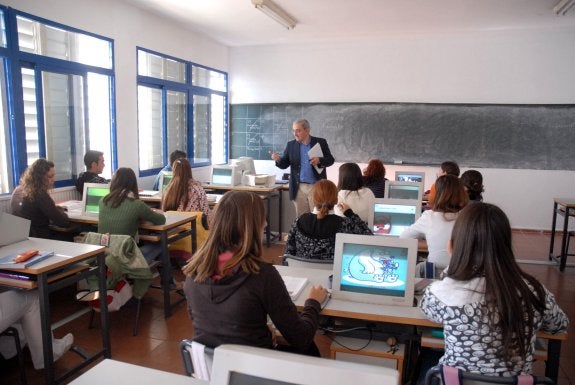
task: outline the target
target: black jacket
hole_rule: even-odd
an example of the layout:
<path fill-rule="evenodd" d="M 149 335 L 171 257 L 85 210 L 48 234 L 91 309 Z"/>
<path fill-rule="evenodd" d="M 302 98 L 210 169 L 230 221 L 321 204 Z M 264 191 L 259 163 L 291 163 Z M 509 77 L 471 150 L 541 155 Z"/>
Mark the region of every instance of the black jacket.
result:
<path fill-rule="evenodd" d="M 281 158 L 281 159 L 276 162 L 276 166 L 281 169 L 285 169 L 291 166 L 290 173 L 289 195 L 291 200 L 295 200 L 298 191 L 301 165 L 300 154 L 300 144 L 295 139 L 288 142 Z M 332 166 L 335 160 L 331 153 L 326 139 L 310 136 L 310 144 L 312 148 L 317 143 L 319 143 L 322 150 L 323 155 L 318 166 L 324 168 L 320 174 L 313 167 L 312 170 L 316 178 L 316 181 L 322 179 L 327 179 L 326 167 Z"/>

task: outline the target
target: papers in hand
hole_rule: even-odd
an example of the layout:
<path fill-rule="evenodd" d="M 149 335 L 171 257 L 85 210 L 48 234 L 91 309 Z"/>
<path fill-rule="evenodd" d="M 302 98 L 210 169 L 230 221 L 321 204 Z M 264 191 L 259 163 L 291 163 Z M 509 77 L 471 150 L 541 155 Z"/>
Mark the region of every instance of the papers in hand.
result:
<path fill-rule="evenodd" d="M 321 147 L 319 143 L 317 143 L 308 151 L 308 155 L 310 159 L 314 157 L 323 158 L 323 153 Z M 314 165 L 315 170 L 319 173 L 323 172 L 323 168 L 316 165 Z"/>
<path fill-rule="evenodd" d="M 304 289 L 308 282 L 307 278 L 287 276 L 282 276 L 283 281 L 290 296 L 292 300 L 296 300 L 300 293 Z"/>
<path fill-rule="evenodd" d="M 25 269 L 54 255 L 54 251 L 41 251 L 37 254 L 24 262 L 18 263 L 14 262 L 14 259 L 21 253 L 16 253 L 0 257 L 0 269 Z M 26 250 L 22 250 L 23 253 Z"/>

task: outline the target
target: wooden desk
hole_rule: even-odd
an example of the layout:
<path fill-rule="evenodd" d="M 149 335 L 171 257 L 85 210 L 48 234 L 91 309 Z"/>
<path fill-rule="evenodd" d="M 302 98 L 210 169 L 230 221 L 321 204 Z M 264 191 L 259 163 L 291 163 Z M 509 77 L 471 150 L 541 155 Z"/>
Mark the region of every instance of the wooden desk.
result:
<path fill-rule="evenodd" d="M 282 230 L 282 193 L 281 189 L 284 185 L 275 185 L 272 187 L 261 187 L 245 186 L 241 185 L 237 186 L 228 186 L 208 184 L 202 184 L 202 186 L 205 190 L 220 191 L 226 192 L 227 191 L 248 191 L 256 193 L 267 198 L 267 202 L 266 219 L 267 223 L 265 231 L 266 237 L 266 246 L 270 247 L 271 239 L 271 198 L 277 196 L 278 198 L 278 234 L 277 239 L 281 238 Z"/>
<path fill-rule="evenodd" d="M 331 298 L 321 312 L 322 315 L 351 319 L 378 322 L 438 328 L 443 326 L 427 319 L 418 307 L 388 306 L 354 302 Z M 327 288 L 329 276 L 332 272 L 328 270 L 288 267 L 290 266 L 276 266 L 281 275 L 299 277 L 307 277 L 309 281 L 294 303 L 298 309 L 302 311 L 310 286 L 315 285 L 321 285 Z M 558 377 L 561 345 L 568 337 L 568 333 L 552 334 L 538 332 L 537 337 L 548 340 L 548 351 L 545 374 L 556 382 Z"/>
<path fill-rule="evenodd" d="M 99 246 L 35 238 L 29 238 L 28 240 L 16 243 L 0 248 L 1 255 L 19 252 L 23 250 L 34 249 L 54 251 L 56 255 L 25 269 L 18 269 L 14 271 L 36 276 L 37 281 L 23 281 L 7 278 L 0 278 L 0 285 L 11 288 L 38 289 L 40 309 L 46 384 L 50 384 L 60 382 L 76 371 L 86 366 L 101 356 L 111 358 L 108 315 L 106 297 L 106 271 L 104 247 Z M 49 301 L 49 294 L 53 292 L 97 273 L 99 278 L 100 305 L 102 349 L 92 355 L 87 357 L 75 367 L 69 370 L 59 378 L 55 378 L 53 358 L 50 308 Z M 81 263 L 96 256 L 98 266 L 91 268 Z"/>
<path fill-rule="evenodd" d="M 144 367 L 118 361 L 107 359 L 99 363 L 70 383 L 72 385 L 91 385 L 112 384 L 127 385 L 131 384 L 146 385 L 156 385 L 160 384 L 179 385 L 209 385 L 209 382 L 177 374 Z"/>
<path fill-rule="evenodd" d="M 560 271 L 565 271 L 567 256 L 575 254 L 569 254 L 567 249 L 568 244 L 567 240 L 569 236 L 568 226 L 570 217 L 575 215 L 575 198 L 554 198 L 552 225 L 550 245 L 549 256 L 549 260 L 555 260 L 559 259 Z M 554 246 L 557 214 L 564 216 L 563 224 L 562 239 L 560 254 L 555 256 L 554 251 Z"/>
<path fill-rule="evenodd" d="M 140 232 L 145 230 L 146 234 L 140 234 L 139 238 L 143 240 L 160 243 L 162 247 L 161 263 L 165 267 L 171 267 L 170 256 L 168 246 L 171 243 L 179 240 L 188 236 L 191 236 L 191 250 L 195 251 L 197 247 L 196 234 L 196 215 L 188 212 L 169 212 L 171 213 L 164 213 L 167 222 L 163 225 L 155 225 L 148 222 L 144 222 L 139 225 Z M 176 302 L 172 304 L 170 297 L 170 269 L 163 268 L 161 272 L 161 283 L 163 294 L 165 318 L 169 318 L 171 314 L 172 308 L 185 301 L 183 296 Z M 72 222 L 89 224 L 94 225 L 98 225 L 98 217 L 82 215 L 76 212 L 69 212 L 68 215 Z M 189 230 L 184 228 L 188 223 L 191 227 Z"/>

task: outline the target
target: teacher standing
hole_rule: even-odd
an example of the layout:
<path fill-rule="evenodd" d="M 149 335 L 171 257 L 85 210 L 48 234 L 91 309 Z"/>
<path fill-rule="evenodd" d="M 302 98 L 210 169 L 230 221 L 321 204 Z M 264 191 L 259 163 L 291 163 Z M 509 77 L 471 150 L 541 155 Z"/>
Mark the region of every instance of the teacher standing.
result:
<path fill-rule="evenodd" d="M 322 179 L 327 179 L 326 168 L 332 165 L 335 161 L 331 153 L 326 140 L 322 138 L 315 137 L 310 135 L 310 123 L 305 119 L 298 119 L 293 123 L 292 130 L 295 139 L 288 142 L 282 156 L 275 152 L 271 154 L 271 158 L 276 162 L 276 166 L 281 169 L 285 169 L 291 166 L 289 192 L 290 199 L 294 202 L 297 217 L 307 212 L 311 212 L 313 208 L 313 203 L 311 197 L 311 190 L 315 182 Z M 310 157 L 309 152 L 317 144 L 321 147 L 321 156 L 314 156 Z M 320 168 L 320 172 L 315 168 Z"/>

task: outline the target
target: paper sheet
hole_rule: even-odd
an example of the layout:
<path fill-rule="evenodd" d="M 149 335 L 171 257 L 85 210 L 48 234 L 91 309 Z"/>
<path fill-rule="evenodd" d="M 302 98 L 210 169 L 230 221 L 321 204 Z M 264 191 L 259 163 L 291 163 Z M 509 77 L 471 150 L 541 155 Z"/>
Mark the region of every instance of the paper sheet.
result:
<path fill-rule="evenodd" d="M 321 147 L 319 143 L 317 143 L 308 151 L 308 155 L 310 159 L 314 157 L 323 158 L 323 153 Z M 319 173 L 321 173 L 322 172 L 324 168 L 314 165 L 315 170 Z"/>

